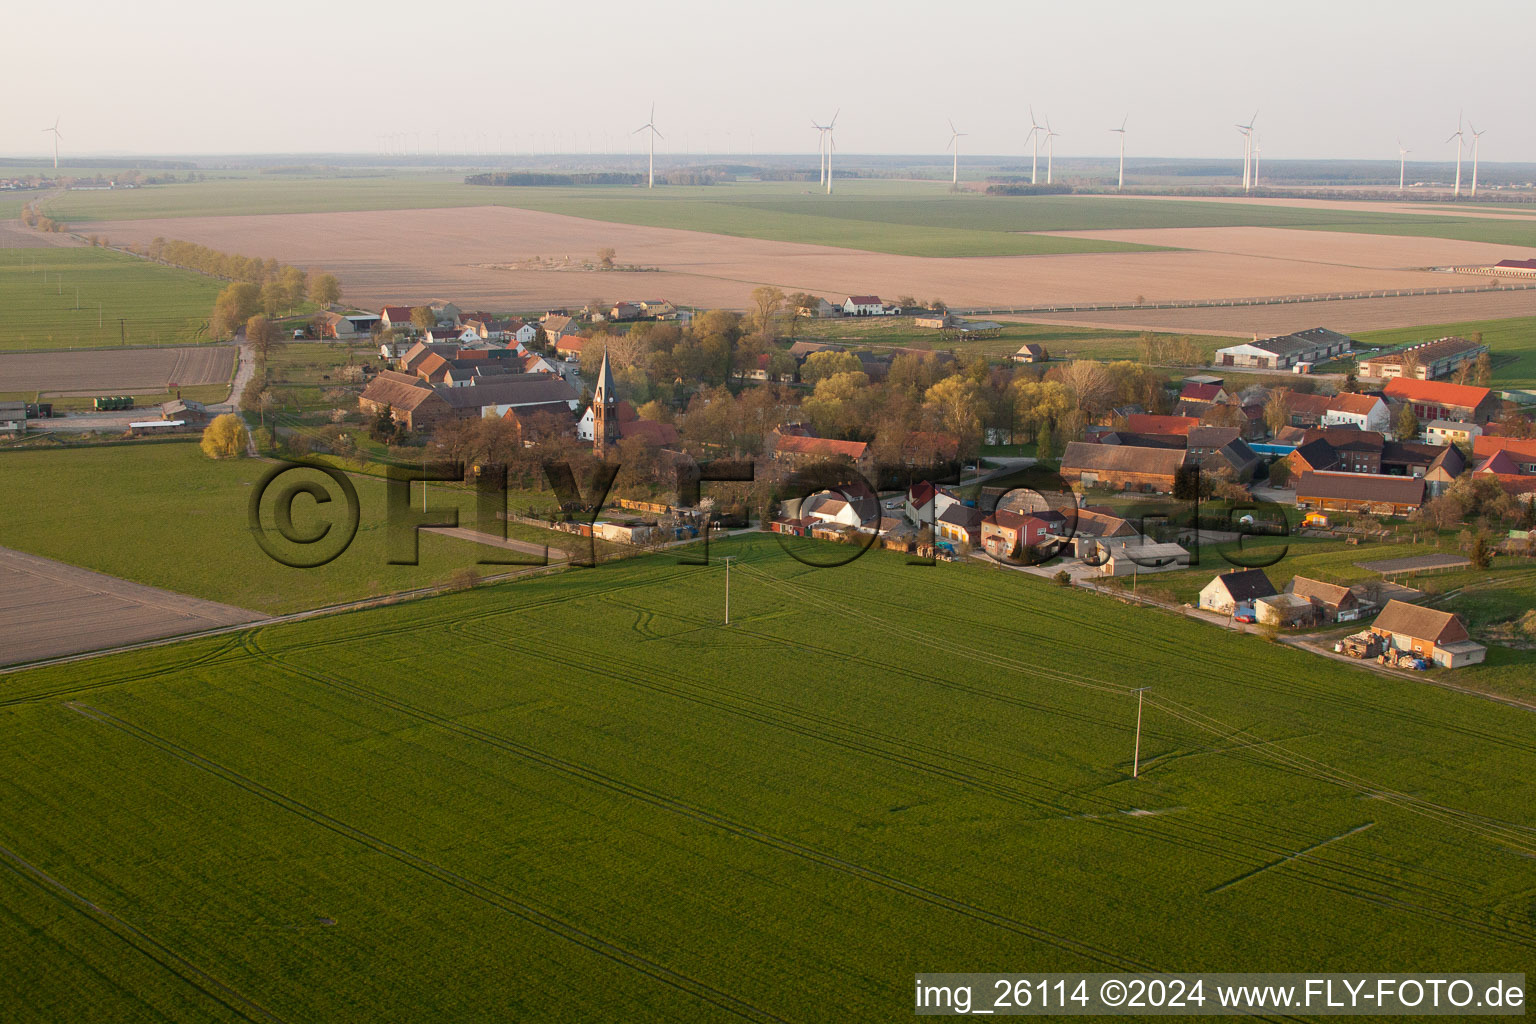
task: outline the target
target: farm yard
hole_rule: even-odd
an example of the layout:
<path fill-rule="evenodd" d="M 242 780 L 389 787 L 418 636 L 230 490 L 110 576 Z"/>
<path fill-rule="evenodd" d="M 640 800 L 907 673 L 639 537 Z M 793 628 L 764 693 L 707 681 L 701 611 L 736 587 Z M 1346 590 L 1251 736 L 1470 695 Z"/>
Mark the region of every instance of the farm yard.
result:
<path fill-rule="evenodd" d="M 714 566 L 687 566 L 668 555 L 0 678 L 11 742 L 0 749 L 5 947 L 46 929 L 0 997 L 4 1015 L 302 1020 L 719 1018 L 884 1019 L 910 1012 L 911 976 L 936 964 L 1063 970 L 1263 970 L 1303 962 L 1312 970 L 1509 970 L 1536 951 L 1527 861 L 1536 851 L 1536 821 L 1524 784 L 1536 766 L 1526 712 L 1452 691 L 1387 678 L 1010 572 L 908 567 L 903 556 L 875 553 L 837 570 L 809 570 L 763 537 L 714 545 Z M 1137 686 L 1149 683 L 1138 780 L 1129 778 Z M 724 554 L 732 554 L 732 626 L 720 625 Z"/>
<path fill-rule="evenodd" d="M 260 617 L 257 613 L 135 584 L 46 559 L 0 548 L 0 664 L 24 663 L 251 621 Z"/>
<path fill-rule="evenodd" d="M 192 272 L 155 264 L 104 248 L 51 246 L 26 248 L 0 248 L 0 307 L 6 314 L 0 321 L 0 351 L 117 347 L 124 345 L 170 345 L 206 342 L 206 325 L 214 299 L 224 283 Z"/>

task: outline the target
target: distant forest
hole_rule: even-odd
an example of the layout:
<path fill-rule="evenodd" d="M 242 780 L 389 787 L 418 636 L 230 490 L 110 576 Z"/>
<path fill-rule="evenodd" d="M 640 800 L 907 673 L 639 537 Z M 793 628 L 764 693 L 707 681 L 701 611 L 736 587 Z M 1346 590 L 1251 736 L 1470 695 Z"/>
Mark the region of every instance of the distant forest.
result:
<path fill-rule="evenodd" d="M 518 171 L 484 173 L 466 176 L 465 183 L 472 185 L 539 187 L 565 187 L 595 185 L 636 185 L 645 183 L 645 175 L 615 172 L 571 173 Z"/>

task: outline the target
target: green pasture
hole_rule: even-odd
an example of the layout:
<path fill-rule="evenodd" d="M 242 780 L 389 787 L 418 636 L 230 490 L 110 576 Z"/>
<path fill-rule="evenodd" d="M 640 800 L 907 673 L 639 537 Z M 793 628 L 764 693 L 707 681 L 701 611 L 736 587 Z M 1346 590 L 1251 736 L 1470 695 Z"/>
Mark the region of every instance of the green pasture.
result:
<path fill-rule="evenodd" d="M 963 566 L 907 566 L 905 556 L 876 552 L 843 568 L 809 569 L 764 537 L 716 544 L 712 566 L 680 565 L 675 553 L 422 601 L 0 677 L 8 741 L 0 747 L 0 919 L 10 983 L 0 990 L 5 1020 L 887 1020 L 910 1016 L 913 975 L 931 970 L 1524 971 L 1536 953 L 1530 870 L 1536 827 L 1528 783 L 1536 764 L 1528 712 L 1422 683 L 1403 681 L 1022 575 Z M 1138 779 L 1131 779 L 1137 686 L 1148 685 Z M 731 626 L 720 623 L 730 554 Z M 821 559 L 847 550 L 815 544 L 802 553 Z"/>
<path fill-rule="evenodd" d="M 212 305 L 224 282 L 188 271 L 160 265 L 102 248 L 47 247 L 22 249 L 0 249 L 0 351 L 11 350 L 112 347 L 122 345 L 172 345 L 208 342 L 206 327 Z"/>
<path fill-rule="evenodd" d="M 523 557 L 514 553 L 431 534 L 420 535 L 420 565 L 387 565 L 385 485 L 381 478 L 352 474 L 360 505 L 359 530 L 351 546 L 325 568 L 288 568 L 265 555 L 248 529 L 247 508 L 252 489 L 273 464 L 255 460 L 213 461 L 191 443 L 147 446 L 0 451 L 0 475 L 6 483 L 6 514 L 0 522 L 0 544 L 130 580 L 255 610 L 276 614 L 448 582 L 466 568 L 488 575 L 516 568 L 476 564 L 480 558 Z M 446 484 L 430 484 L 429 506 L 459 508 L 461 526 L 475 526 L 473 492 Z M 295 528 L 305 534 L 341 517 L 327 515 L 342 504 L 339 492 L 332 506 L 321 508 L 304 496 L 295 500 Z M 515 539 L 575 547 L 585 542 L 568 535 L 512 523 L 508 534 Z M 272 529 L 272 500 L 263 509 L 263 522 Z M 421 506 L 422 485 L 411 490 L 415 509 Z M 303 479 L 324 482 L 312 470 Z M 513 495 L 513 508 L 525 506 Z"/>

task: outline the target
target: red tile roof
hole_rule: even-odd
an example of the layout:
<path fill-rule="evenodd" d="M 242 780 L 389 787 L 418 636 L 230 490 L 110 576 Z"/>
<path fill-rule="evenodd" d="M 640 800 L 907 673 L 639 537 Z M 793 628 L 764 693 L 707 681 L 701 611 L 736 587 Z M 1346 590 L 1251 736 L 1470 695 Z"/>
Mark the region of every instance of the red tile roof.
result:
<path fill-rule="evenodd" d="M 1363 416 L 1370 414 L 1381 400 L 1375 396 L 1369 395 L 1346 393 L 1340 393 L 1332 398 L 1329 403 L 1329 410 Z"/>
<path fill-rule="evenodd" d="M 867 443 L 820 438 L 785 435 L 780 435 L 777 442 L 776 450 L 780 453 L 829 457 L 844 457 L 856 460 L 863 456 L 867 448 Z"/>
<path fill-rule="evenodd" d="M 1222 392 L 1222 388 L 1218 385 L 1212 384 L 1186 383 L 1179 396 L 1183 399 L 1206 402 L 1214 402 Z"/>
<path fill-rule="evenodd" d="M 1177 435 L 1187 437 L 1191 429 L 1201 425 L 1201 419 L 1194 417 L 1148 414 L 1133 414 L 1127 417 L 1127 430 L 1133 433 Z"/>
<path fill-rule="evenodd" d="M 1446 407 L 1475 408 L 1492 394 L 1489 388 L 1436 381 L 1424 381 L 1399 377 L 1389 381 L 1383 390 L 1387 397 L 1409 402 L 1432 403 Z"/>
<path fill-rule="evenodd" d="M 872 295 L 855 295 L 849 297 L 849 300 L 856 305 L 878 305 L 882 304 L 881 300 L 878 296 Z"/>
<path fill-rule="evenodd" d="M 1502 451 L 1507 451 L 1516 456 L 1536 459 L 1536 439 L 1526 439 L 1484 435 L 1473 438 L 1473 454 L 1480 457 L 1491 456 Z"/>

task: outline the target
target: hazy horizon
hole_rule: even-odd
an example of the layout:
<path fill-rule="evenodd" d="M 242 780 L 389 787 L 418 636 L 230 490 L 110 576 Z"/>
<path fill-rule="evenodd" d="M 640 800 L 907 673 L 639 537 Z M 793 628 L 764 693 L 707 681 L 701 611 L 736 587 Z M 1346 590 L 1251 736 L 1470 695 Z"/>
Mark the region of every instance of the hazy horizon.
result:
<path fill-rule="evenodd" d="M 1027 157 L 1028 106 L 1056 129 L 1058 159 L 1112 156 L 1118 141 L 1109 130 L 1127 119 L 1127 158 L 1238 160 L 1243 144 L 1234 126 L 1257 112 L 1262 160 L 1396 160 L 1399 136 L 1416 164 L 1454 162 L 1457 111 L 1485 132 L 1480 156 L 1488 164 L 1536 161 L 1536 131 L 1527 112 L 1528 40 L 1536 36 L 1536 6 L 1508 1 L 1482 5 L 1475 24 L 1448 18 L 1427 3 L 1384 5 L 1293 4 L 1281 15 L 1200 0 L 1173 11 L 1114 1 L 1084 13 L 1049 7 L 972 2 L 942 15 L 906 0 L 877 7 L 784 2 L 765 14 L 675 1 L 642 8 L 601 0 L 579 6 L 489 12 L 457 0 L 427 8 L 346 3 L 321 8 L 280 0 L 233 28 L 219 8 L 166 0 L 130 7 L 87 0 L 70 12 L 91 30 L 72 37 L 64 57 L 44 46 L 14 47 L 9 60 L 25 90 L 0 113 L 0 157 L 52 159 L 48 128 L 58 116 L 62 157 L 378 154 L 392 133 L 412 153 L 458 152 L 640 154 L 644 137 L 632 134 L 656 103 L 658 157 L 816 154 L 814 119 L 825 122 L 840 108 L 836 140 L 842 154 L 923 156 L 944 154 L 953 117 L 964 153 L 1002 159 Z M 53 33 L 56 13 L 24 7 L 9 18 L 16 39 L 44 39 Z"/>

